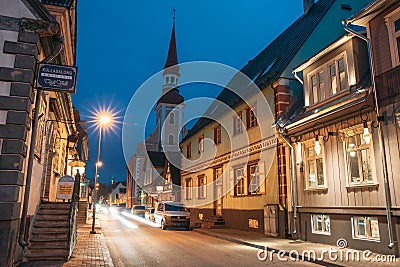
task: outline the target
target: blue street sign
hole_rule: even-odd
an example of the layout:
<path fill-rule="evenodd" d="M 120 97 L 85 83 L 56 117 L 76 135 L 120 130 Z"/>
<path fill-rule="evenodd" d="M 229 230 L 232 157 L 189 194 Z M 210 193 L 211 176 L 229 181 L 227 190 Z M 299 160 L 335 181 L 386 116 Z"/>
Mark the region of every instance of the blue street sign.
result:
<path fill-rule="evenodd" d="M 60 65 L 56 65 L 44 63 L 40 63 L 38 68 L 37 83 L 37 87 L 44 90 L 61 91 L 66 91 L 70 93 L 75 93 L 75 88 L 77 72 L 77 68 L 76 67 Z"/>

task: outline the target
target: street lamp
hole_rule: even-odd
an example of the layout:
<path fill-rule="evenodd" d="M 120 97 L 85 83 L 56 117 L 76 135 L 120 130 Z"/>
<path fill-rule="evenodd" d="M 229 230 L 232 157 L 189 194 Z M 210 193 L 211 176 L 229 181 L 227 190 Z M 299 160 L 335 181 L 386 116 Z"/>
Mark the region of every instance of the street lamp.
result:
<path fill-rule="evenodd" d="M 98 175 L 98 168 L 102 166 L 102 162 L 100 160 L 101 137 L 103 128 L 109 126 L 112 122 L 112 115 L 108 113 L 102 113 L 97 115 L 97 119 L 96 120 L 99 131 L 98 136 L 98 147 L 97 160 L 95 166 L 95 184 L 93 192 L 93 198 L 92 202 L 93 205 L 92 210 L 93 208 L 92 228 L 90 232 L 92 234 L 96 234 L 95 228 L 96 210 L 97 195 Z"/>

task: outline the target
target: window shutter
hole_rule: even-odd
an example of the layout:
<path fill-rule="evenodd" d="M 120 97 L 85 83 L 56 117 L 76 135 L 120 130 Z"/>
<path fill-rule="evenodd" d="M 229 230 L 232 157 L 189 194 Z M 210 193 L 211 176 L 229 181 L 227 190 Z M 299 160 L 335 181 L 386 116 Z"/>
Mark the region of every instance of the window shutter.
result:
<path fill-rule="evenodd" d="M 243 192 L 245 195 L 249 194 L 249 185 L 248 170 L 248 166 L 247 164 L 243 166 L 243 181 L 244 187 Z"/>
<path fill-rule="evenodd" d="M 250 108 L 247 108 L 246 113 L 246 126 L 248 130 L 250 127 Z"/>
<path fill-rule="evenodd" d="M 264 162 L 260 162 L 258 166 L 260 179 L 260 194 L 265 194 L 266 188 L 266 181 L 265 168 L 265 164 Z"/>
<path fill-rule="evenodd" d="M 229 175 L 228 180 L 229 181 L 228 186 L 229 186 L 228 188 L 230 191 L 230 196 L 234 196 L 235 191 L 234 178 L 234 170 L 232 169 L 229 171 Z"/>
<path fill-rule="evenodd" d="M 207 176 L 204 176 L 204 181 L 203 179 L 204 183 L 203 189 L 204 191 L 204 198 L 207 198 Z"/>

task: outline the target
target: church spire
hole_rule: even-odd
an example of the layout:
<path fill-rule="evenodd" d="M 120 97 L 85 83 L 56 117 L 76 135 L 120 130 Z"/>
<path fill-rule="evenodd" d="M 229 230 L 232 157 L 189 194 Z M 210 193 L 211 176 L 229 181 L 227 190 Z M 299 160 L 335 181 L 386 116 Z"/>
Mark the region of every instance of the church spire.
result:
<path fill-rule="evenodd" d="M 172 30 L 169 47 L 167 59 L 166 63 L 164 67 L 164 74 L 168 73 L 169 74 L 175 74 L 179 75 L 179 70 L 177 54 L 176 42 L 175 31 L 175 11 L 173 8 L 173 25 Z M 173 67 L 168 70 L 166 69 L 170 67 Z"/>

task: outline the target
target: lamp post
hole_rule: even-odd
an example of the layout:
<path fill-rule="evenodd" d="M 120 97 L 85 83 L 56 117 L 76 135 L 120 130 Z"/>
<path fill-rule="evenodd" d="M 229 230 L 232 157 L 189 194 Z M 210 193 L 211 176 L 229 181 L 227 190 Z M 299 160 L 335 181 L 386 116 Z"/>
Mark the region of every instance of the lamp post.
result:
<path fill-rule="evenodd" d="M 92 210 L 93 208 L 92 228 L 90 232 L 92 234 L 96 234 L 95 227 L 96 211 L 97 193 L 98 187 L 97 189 L 98 179 L 98 168 L 102 166 L 102 164 L 100 160 L 101 138 L 103 127 L 108 125 L 110 124 L 112 120 L 110 114 L 106 113 L 102 114 L 97 115 L 97 122 L 99 129 L 98 138 L 98 142 L 97 159 L 95 167 L 95 181 L 93 195 L 92 206 L 93 204 Z"/>

